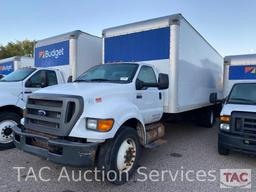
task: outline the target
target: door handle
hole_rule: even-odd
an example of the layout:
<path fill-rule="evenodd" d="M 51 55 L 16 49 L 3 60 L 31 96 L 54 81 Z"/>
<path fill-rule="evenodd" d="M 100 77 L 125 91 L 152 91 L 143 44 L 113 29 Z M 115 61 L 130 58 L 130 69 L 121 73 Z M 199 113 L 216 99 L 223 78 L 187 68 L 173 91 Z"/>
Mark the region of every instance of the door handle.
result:
<path fill-rule="evenodd" d="M 160 101 L 162 98 L 162 94 L 163 93 L 159 92 L 159 97 Z"/>
<path fill-rule="evenodd" d="M 142 99 L 142 96 L 143 95 L 139 94 L 135 97 L 138 99 Z"/>
<path fill-rule="evenodd" d="M 31 94 L 33 92 L 31 91 L 25 91 L 24 94 Z"/>

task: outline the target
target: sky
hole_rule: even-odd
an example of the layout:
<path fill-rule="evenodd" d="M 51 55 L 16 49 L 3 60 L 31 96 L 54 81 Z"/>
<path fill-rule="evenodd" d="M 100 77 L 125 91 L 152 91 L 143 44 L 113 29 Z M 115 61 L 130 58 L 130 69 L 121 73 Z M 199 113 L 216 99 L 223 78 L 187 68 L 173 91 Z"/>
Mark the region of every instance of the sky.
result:
<path fill-rule="evenodd" d="M 256 53 L 256 0 L 42 0 L 0 0 L 0 44 L 4 45 L 12 41 L 28 39 L 33 40 L 38 40 L 57 35 L 78 29 L 91 34 L 100 36 L 103 29 L 134 22 L 173 14 L 180 13 L 199 31 L 222 56 L 240 54 L 249 54 Z"/>

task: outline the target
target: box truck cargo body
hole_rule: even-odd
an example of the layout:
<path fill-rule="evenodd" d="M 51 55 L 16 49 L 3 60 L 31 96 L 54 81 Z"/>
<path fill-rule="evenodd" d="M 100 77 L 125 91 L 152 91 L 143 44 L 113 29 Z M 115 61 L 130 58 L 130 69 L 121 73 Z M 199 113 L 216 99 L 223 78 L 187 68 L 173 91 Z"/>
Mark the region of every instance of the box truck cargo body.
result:
<path fill-rule="evenodd" d="M 224 97 L 227 97 L 231 89 L 235 83 L 244 82 L 255 82 L 256 80 L 256 54 L 251 54 L 247 55 L 240 55 L 226 56 L 224 59 L 224 92 L 223 90 Z"/>
<path fill-rule="evenodd" d="M 72 83 L 41 89 L 29 97 L 23 125 L 13 126 L 15 146 L 23 151 L 45 158 L 56 163 L 78 166 L 96 166 L 100 169 L 104 169 L 105 173 L 114 171 L 116 178 L 109 178 L 111 182 L 118 184 L 125 183 L 134 172 L 138 165 L 142 147 L 147 148 L 154 148 L 167 142 L 163 139 L 165 132 L 165 128 L 161 121 L 164 113 L 173 114 L 185 112 L 200 108 L 201 123 L 208 127 L 212 127 L 214 120 L 213 106 L 209 101 L 209 93 L 217 93 L 221 96 L 222 91 L 223 67 L 223 59 L 216 51 L 181 15 L 175 15 L 103 30 L 103 60 L 105 64 L 95 66 L 80 76 Z M 49 116 L 40 113 L 32 114 L 42 108 Z M 30 139 L 34 142 L 26 142 Z M 56 103 L 60 103 L 57 107 Z"/>
<path fill-rule="evenodd" d="M 20 68 L 27 67 L 33 67 L 34 65 L 34 59 L 30 57 L 22 56 L 14 56 L 16 57 L 12 57 L 0 60 L 0 75 L 4 75 L 5 76 L 16 70 Z"/>
<path fill-rule="evenodd" d="M 140 62 L 153 64 L 160 72 L 169 74 L 170 85 L 169 89 L 165 92 L 164 109 L 165 113 L 178 113 L 200 108 L 210 105 L 209 100 L 210 93 L 214 92 L 218 93 L 219 97 L 222 97 L 223 83 L 223 58 L 180 14 L 169 16 L 107 29 L 103 31 L 103 59 L 104 63 L 121 62 Z"/>
<path fill-rule="evenodd" d="M 65 79 L 67 80 L 71 75 L 74 80 L 81 74 L 88 69 L 94 65 L 101 63 L 101 51 L 102 45 L 101 38 L 85 33 L 80 30 L 75 31 L 60 35 L 37 41 L 35 48 L 35 52 L 34 56 L 35 60 L 35 67 L 49 67 L 58 69 L 62 71 Z"/>

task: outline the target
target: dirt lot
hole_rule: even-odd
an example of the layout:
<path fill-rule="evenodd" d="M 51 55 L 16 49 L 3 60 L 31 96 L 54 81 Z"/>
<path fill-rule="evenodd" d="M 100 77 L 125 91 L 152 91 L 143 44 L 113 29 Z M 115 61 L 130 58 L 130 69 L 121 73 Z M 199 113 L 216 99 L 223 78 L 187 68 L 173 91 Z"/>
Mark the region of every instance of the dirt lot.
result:
<path fill-rule="evenodd" d="M 144 150 L 140 164 L 140 171 L 127 183 L 121 186 L 115 186 L 107 182 L 89 181 L 82 180 L 76 182 L 67 180 L 72 179 L 72 172 L 75 178 L 78 178 L 79 172 L 83 173 L 89 169 L 83 169 L 68 167 L 64 168 L 60 166 L 39 158 L 22 152 L 15 149 L 0 151 L 1 156 L 0 163 L 0 192 L 41 192 L 50 191 L 63 192 L 102 191 L 141 191 L 201 191 L 221 191 L 220 186 L 220 169 L 252 169 L 252 187 L 251 191 L 256 191 L 256 157 L 237 153 L 232 153 L 228 156 L 220 156 L 217 152 L 217 126 L 211 129 L 197 127 L 189 123 L 181 122 L 168 124 L 166 138 L 169 142 L 157 149 L 149 150 Z M 64 178 L 58 179 L 64 169 L 67 171 L 69 178 Z M 20 178 L 17 169 L 13 167 L 23 167 L 20 172 Z M 40 176 L 49 181 L 45 182 L 40 180 Z M 43 166 L 45 168 L 40 175 L 39 171 Z M 189 180 L 187 180 L 186 173 L 189 173 Z M 28 168 L 33 167 L 34 173 Z M 200 176 L 197 179 L 197 173 Z M 177 174 L 177 177 L 173 177 Z"/>

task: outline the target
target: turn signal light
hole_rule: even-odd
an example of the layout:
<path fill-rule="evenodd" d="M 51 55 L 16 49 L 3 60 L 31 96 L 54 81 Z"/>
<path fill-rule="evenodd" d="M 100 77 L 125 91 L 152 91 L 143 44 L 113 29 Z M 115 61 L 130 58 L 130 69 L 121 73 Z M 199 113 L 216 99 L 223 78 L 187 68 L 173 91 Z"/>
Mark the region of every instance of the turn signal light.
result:
<path fill-rule="evenodd" d="M 105 132 L 111 130 L 113 126 L 114 121 L 112 119 L 108 119 L 102 120 L 104 119 L 99 119 L 98 121 L 98 125 L 97 130 Z"/>
<path fill-rule="evenodd" d="M 220 116 L 220 121 L 223 122 L 230 122 L 230 118 L 231 120 L 230 116 L 223 115 L 225 116 Z"/>

